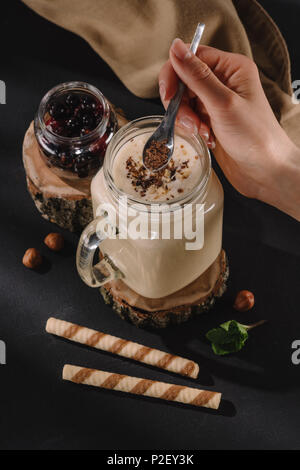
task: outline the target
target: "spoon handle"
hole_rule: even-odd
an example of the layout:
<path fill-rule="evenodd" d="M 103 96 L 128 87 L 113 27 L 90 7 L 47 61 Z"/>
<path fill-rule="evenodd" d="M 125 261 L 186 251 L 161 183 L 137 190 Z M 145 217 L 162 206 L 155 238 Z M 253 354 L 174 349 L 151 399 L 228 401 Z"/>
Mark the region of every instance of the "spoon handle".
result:
<path fill-rule="evenodd" d="M 166 112 L 165 117 L 165 121 L 167 121 L 169 126 L 171 122 L 173 128 L 175 121 L 176 117 L 182 98 L 184 92 L 186 88 L 185 84 L 179 80 L 177 91 L 173 98 L 171 99 Z M 197 50 L 203 34 L 206 25 L 202 23 L 198 23 L 194 36 L 193 40 L 190 46 L 190 50 L 195 54 Z"/>

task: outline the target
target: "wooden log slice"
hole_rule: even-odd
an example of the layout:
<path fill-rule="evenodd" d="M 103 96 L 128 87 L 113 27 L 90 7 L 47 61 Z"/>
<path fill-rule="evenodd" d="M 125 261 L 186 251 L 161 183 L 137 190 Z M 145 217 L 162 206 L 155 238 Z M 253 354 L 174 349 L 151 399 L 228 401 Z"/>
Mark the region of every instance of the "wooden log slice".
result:
<path fill-rule="evenodd" d="M 115 312 L 123 319 L 128 321 L 139 327 L 148 328 L 164 328 L 172 324 L 179 324 L 184 322 L 193 317 L 194 315 L 206 312 L 212 308 L 217 298 L 221 297 L 224 293 L 226 289 L 226 285 L 229 275 L 229 270 L 228 259 L 223 249 L 220 255 L 210 268 L 199 278 L 191 284 L 177 293 L 173 294 L 162 300 L 162 304 L 167 302 L 173 304 L 174 306 L 163 310 L 149 311 L 130 305 L 127 292 L 131 290 L 122 285 L 122 281 L 115 281 L 100 288 L 100 291 L 106 304 L 110 305 Z M 187 302 L 182 305 L 176 305 L 178 300 L 184 298 L 188 299 L 189 295 L 193 300 L 191 303 Z M 199 298 L 195 300 L 195 288 L 199 287 Z M 122 289 L 124 289 L 124 295 L 127 299 L 122 298 Z M 133 298 L 140 297 L 136 294 L 132 294 Z M 119 283 L 116 289 L 114 283 Z M 212 283 L 211 284 L 207 290 L 208 283 Z M 214 271 L 214 277 L 212 277 L 212 271 Z M 141 298 L 141 302 L 146 299 Z M 202 288 L 205 284 L 205 289 Z"/>
<path fill-rule="evenodd" d="M 92 219 L 93 215 L 90 190 L 91 177 L 83 178 L 74 178 L 74 180 L 68 180 L 53 173 L 40 154 L 39 147 L 34 134 L 33 122 L 32 122 L 24 137 L 23 148 L 23 160 L 26 176 L 28 190 L 38 210 L 45 219 L 73 232 L 81 232 Z M 119 128 L 124 125 L 129 121 L 123 115 L 121 110 L 114 109 L 117 117 Z"/>

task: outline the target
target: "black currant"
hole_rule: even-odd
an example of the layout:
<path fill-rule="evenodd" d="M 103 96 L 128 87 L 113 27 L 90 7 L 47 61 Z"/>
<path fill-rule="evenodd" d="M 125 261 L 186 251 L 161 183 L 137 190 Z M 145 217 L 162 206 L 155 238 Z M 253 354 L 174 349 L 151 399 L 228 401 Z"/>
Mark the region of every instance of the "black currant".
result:
<path fill-rule="evenodd" d="M 64 119 L 68 117 L 69 115 L 69 110 L 63 103 L 57 102 L 53 102 L 55 103 L 50 104 L 49 109 L 49 114 L 56 120 Z"/>
<path fill-rule="evenodd" d="M 66 129 L 68 134 L 73 137 L 79 136 L 80 132 L 81 124 L 79 119 L 75 117 L 73 117 L 69 119 L 66 124 Z"/>
<path fill-rule="evenodd" d="M 82 124 L 85 129 L 92 130 L 96 127 L 96 121 L 94 117 L 91 113 L 85 113 L 84 115 L 83 113 L 81 120 L 82 118 Z"/>
<path fill-rule="evenodd" d="M 77 94 L 73 93 L 71 93 L 66 96 L 65 103 L 72 108 L 76 108 L 80 104 L 80 100 Z"/>

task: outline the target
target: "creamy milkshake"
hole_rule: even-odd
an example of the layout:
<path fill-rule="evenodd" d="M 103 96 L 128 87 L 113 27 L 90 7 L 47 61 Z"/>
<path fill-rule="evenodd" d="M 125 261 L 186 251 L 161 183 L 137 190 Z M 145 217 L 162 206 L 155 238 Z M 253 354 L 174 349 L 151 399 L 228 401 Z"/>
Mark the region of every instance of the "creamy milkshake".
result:
<path fill-rule="evenodd" d="M 209 153 L 203 141 L 197 136 L 184 136 L 178 129 L 175 139 L 175 150 L 167 168 L 156 172 L 151 172 L 143 167 L 142 158 L 143 147 L 149 136 L 154 130 L 160 118 L 143 118 L 132 123 L 124 130 L 119 131 L 113 139 L 106 154 L 104 166 L 92 180 L 91 191 L 95 217 L 99 204 L 108 203 L 117 206 L 119 195 L 128 195 L 129 205 L 135 201 L 148 204 L 162 203 L 171 208 L 173 203 L 183 204 L 188 199 L 190 203 L 205 204 L 204 247 L 196 251 L 186 251 L 186 239 L 163 239 L 157 234 L 152 232 L 149 239 L 107 239 L 100 243 L 100 250 L 107 255 L 113 263 L 124 275 L 123 281 L 138 294 L 150 298 L 159 298 L 172 294 L 195 280 L 213 263 L 221 251 L 222 237 L 223 191 L 219 180 L 211 169 Z"/>

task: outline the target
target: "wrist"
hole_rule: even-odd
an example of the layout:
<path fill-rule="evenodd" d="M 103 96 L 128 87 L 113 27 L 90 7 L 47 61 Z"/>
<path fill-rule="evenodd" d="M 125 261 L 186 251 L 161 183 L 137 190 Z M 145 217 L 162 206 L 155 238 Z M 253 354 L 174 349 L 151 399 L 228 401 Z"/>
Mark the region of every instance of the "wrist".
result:
<path fill-rule="evenodd" d="M 259 199 L 275 207 L 300 221 L 300 150 L 284 133 L 284 138 L 276 142 L 273 140 L 272 145 L 268 147 L 269 156 L 268 161 L 270 162 L 269 173 L 269 178 L 266 179 L 266 184 L 262 189 Z"/>

